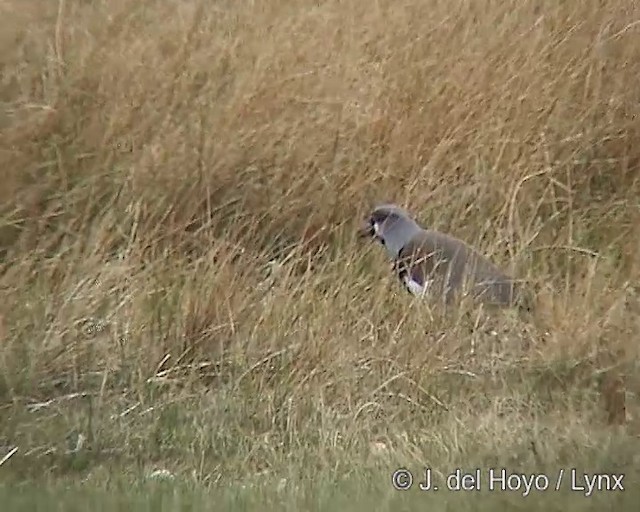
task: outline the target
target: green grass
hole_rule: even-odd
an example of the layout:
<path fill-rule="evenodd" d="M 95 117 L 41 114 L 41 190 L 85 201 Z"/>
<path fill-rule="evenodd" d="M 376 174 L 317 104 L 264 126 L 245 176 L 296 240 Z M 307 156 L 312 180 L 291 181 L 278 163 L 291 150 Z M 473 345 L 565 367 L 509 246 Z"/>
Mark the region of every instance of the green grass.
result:
<path fill-rule="evenodd" d="M 397 490 L 392 486 L 391 470 L 353 467 L 353 475 L 337 480 L 334 475 L 319 473 L 313 476 L 292 474 L 289 479 L 255 479 L 240 486 L 213 485 L 206 489 L 189 480 L 156 481 L 140 480 L 132 484 L 112 478 L 110 483 L 78 484 L 43 486 L 21 485 L 14 487 L 0 487 L 0 498 L 7 509 L 17 512 L 40 510 L 68 511 L 95 510 L 173 511 L 178 510 L 313 510 L 380 511 L 428 509 L 433 510 L 548 510 L 552 511 L 613 509 L 618 510 L 636 510 L 639 496 L 638 472 L 624 479 L 624 491 L 602 489 L 589 495 L 582 489 L 571 490 L 571 479 L 567 478 L 559 492 L 555 490 L 557 471 L 537 474 L 539 487 L 545 481 L 540 475 L 548 476 L 550 487 L 546 490 L 532 490 L 526 496 L 523 488 L 500 489 L 490 490 L 488 468 L 483 468 L 480 492 L 472 483 L 468 490 L 450 490 L 444 485 L 437 491 L 424 491 L 419 488 L 418 469 L 413 487 L 408 490 Z"/>
<path fill-rule="evenodd" d="M 640 466 L 640 200 L 640 50 L 638 1 L 442 0 L 216 0 L 138 0 L 80 1 L 4 0 L 0 12 L 0 509 L 264 509 L 637 510 Z M 403 293 L 382 250 L 356 240 L 353 231 L 376 202 L 400 202 L 423 224 L 463 238 L 537 291 L 533 315 L 463 306 L 446 314 Z M 588 498 L 566 488 L 523 496 L 517 492 L 400 492 L 391 486 L 392 471 L 405 466 L 417 473 L 427 465 L 440 477 L 458 468 L 548 474 L 552 486 L 559 471 L 626 473 L 625 492 L 598 492 Z M 159 471 L 173 476 L 164 482 L 149 477 Z"/>
<path fill-rule="evenodd" d="M 310 510 L 411 510 L 423 506 L 446 510 L 485 510 L 511 506 L 523 510 L 549 510 L 610 508 L 635 510 L 640 489 L 639 439 L 620 429 L 596 429 L 572 420 L 564 424 L 543 410 L 543 404 L 516 398 L 531 382 L 525 378 L 523 388 L 512 390 L 513 398 L 495 406 L 476 381 L 474 406 L 479 408 L 462 417 L 459 405 L 450 413 L 434 408 L 409 411 L 403 420 L 371 433 L 376 424 L 373 416 L 367 420 L 335 419 L 330 432 L 275 438 L 279 429 L 262 426 L 265 436 L 251 440 L 246 435 L 262 429 L 247 422 L 262 410 L 259 402 L 239 404 L 231 396 L 228 403 L 219 403 L 221 392 L 203 394 L 153 392 L 142 407 L 127 407 L 116 400 L 105 400 L 102 409 L 88 397 L 69 396 L 67 400 L 12 415 L 14 438 L 41 449 L 23 453 L 20 449 L 0 469 L 0 478 L 5 482 L 0 494 L 10 510 L 44 509 L 55 503 L 59 511 L 85 508 L 147 510 L 259 510 L 263 509 Z M 503 468 L 510 474 L 546 475 L 549 488 L 525 495 L 526 487 L 490 488 L 489 471 Z M 583 474 L 624 474 L 624 492 L 596 490 L 587 498 Z M 465 473 L 480 470 L 480 491 L 449 491 L 446 478 L 458 468 Z M 395 489 L 391 478 L 395 470 L 408 468 L 414 477 L 413 487 L 405 491 Z M 441 489 L 429 492 L 419 490 L 426 466 L 432 467 L 433 482 Z M 564 394 L 549 382 L 545 395 L 551 400 Z M 324 420 L 310 418 L 308 428 L 320 428 Z M 559 491 L 554 490 L 560 470 L 565 470 Z M 83 443 L 78 446 L 78 433 L 88 434 Z M 458 392 L 469 399 L 470 388 Z M 510 416 L 513 425 L 501 423 Z M 576 473 L 572 491 L 572 468 Z M 59 442 L 45 445 L 56 437 Z"/>

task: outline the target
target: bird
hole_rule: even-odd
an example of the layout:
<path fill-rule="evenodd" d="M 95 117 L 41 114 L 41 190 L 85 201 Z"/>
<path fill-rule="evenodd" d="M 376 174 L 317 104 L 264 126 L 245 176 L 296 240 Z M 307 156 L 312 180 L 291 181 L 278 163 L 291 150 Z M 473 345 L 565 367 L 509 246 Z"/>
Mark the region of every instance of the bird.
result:
<path fill-rule="evenodd" d="M 425 229 L 415 220 L 407 210 L 395 204 L 388 203 L 376 206 L 357 229 L 360 237 L 375 239 L 383 245 L 393 263 L 392 268 L 403 285 L 414 296 L 439 299 L 450 306 L 457 297 L 470 295 L 474 300 L 489 305 L 504 307 L 516 306 L 527 311 L 531 311 L 531 299 L 526 290 L 515 280 L 466 242 L 451 235 L 431 229 Z"/>

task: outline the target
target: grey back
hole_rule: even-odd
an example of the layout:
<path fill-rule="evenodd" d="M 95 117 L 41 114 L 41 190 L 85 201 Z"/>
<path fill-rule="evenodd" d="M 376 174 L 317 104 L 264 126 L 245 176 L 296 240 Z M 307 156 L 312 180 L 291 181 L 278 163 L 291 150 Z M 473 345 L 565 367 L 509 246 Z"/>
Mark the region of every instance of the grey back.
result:
<path fill-rule="evenodd" d="M 401 279 L 408 275 L 415 281 L 422 284 L 430 282 L 428 295 L 442 297 L 446 303 L 450 303 L 458 295 L 468 295 L 484 303 L 501 306 L 519 305 L 529 310 L 530 302 L 521 284 L 516 281 L 467 243 L 450 235 L 429 229 L 423 229 L 405 210 L 394 205 L 387 204 L 375 208 L 370 217 L 370 223 L 379 223 L 380 229 L 377 237 L 385 246 L 390 256 L 394 261 L 394 268 Z"/>

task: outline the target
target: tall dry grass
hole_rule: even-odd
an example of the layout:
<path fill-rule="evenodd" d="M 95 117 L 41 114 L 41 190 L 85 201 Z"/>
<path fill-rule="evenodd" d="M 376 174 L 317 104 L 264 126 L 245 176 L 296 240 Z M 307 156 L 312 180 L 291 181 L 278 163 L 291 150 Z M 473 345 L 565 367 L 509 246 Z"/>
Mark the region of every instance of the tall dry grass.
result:
<path fill-rule="evenodd" d="M 309 469 L 345 467 L 354 453 L 364 460 L 381 452 L 400 462 L 485 463 L 495 457 L 530 464 L 577 460 L 580 454 L 637 443 L 640 240 L 640 88 L 640 5 L 630 0 L 582 2 L 462 0 L 242 1 L 6 1 L 1 4 L 1 225 L 0 444 L 21 449 L 5 466 L 24 476 L 78 469 L 63 456 L 82 437 L 91 454 L 81 470 L 104 471 L 117 461 L 197 471 L 203 480 L 218 481 L 302 463 Z M 407 297 L 389 274 L 383 255 L 354 241 L 353 226 L 374 202 L 385 200 L 405 204 L 427 225 L 446 230 L 477 245 L 505 268 L 531 280 L 540 293 L 536 323 L 474 311 L 445 318 Z M 621 396 L 627 400 L 624 433 L 611 437 L 607 414 L 620 423 Z"/>

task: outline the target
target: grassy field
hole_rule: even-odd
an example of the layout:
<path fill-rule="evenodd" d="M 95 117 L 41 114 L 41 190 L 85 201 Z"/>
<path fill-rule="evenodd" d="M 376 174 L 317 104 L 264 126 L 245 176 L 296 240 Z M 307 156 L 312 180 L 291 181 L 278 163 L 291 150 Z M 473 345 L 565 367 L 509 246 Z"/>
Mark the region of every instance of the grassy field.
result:
<path fill-rule="evenodd" d="M 0 9 L 0 499 L 7 510 L 398 510 L 493 510 L 506 507 L 522 510 L 636 510 L 640 491 L 640 105 L 640 5 L 637 1 L 444 0 L 145 0 L 3 0 Z M 533 317 L 463 307 L 448 315 L 410 297 L 398 285 L 380 248 L 356 239 L 354 229 L 376 202 L 406 205 L 422 223 L 466 239 L 538 292 Z M 511 491 L 489 490 L 489 470 L 495 468 L 539 479 L 527 497 L 514 476 Z M 575 488 L 585 485 L 583 474 L 624 474 L 624 490 L 571 490 L 572 468 Z M 446 491 L 446 476 L 457 469 L 481 474 L 481 492 Z M 406 467 L 416 475 L 412 490 L 400 491 L 392 486 L 392 473 Z M 428 466 L 441 490 L 421 492 L 417 485 Z"/>

